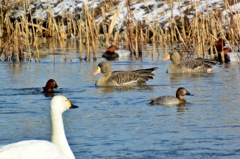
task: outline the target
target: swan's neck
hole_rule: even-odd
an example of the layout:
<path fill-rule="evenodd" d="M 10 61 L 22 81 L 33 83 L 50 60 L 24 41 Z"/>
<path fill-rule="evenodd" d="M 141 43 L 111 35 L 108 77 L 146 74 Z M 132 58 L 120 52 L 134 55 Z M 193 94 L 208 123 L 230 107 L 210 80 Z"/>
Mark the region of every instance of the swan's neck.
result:
<path fill-rule="evenodd" d="M 71 150 L 65 135 L 64 127 L 63 123 L 62 114 L 58 114 L 51 110 L 51 117 L 52 131 L 52 135 L 51 142 L 57 146 L 63 153 L 71 159 L 75 159 L 75 158 Z"/>

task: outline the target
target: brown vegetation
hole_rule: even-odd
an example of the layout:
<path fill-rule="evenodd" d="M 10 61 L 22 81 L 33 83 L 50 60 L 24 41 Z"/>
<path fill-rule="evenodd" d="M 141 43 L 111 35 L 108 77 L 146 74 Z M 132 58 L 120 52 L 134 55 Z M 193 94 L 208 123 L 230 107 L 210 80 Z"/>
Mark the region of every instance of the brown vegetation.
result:
<path fill-rule="evenodd" d="M 230 4 L 235 4 L 237 0 L 225 1 L 224 9 L 229 9 L 228 17 L 231 19 L 228 21 L 223 21 L 220 15 L 223 10 L 208 10 L 202 13 L 195 10 L 197 3 L 186 2 L 187 9 L 181 12 L 182 15 L 168 19 L 169 27 L 161 26 L 159 20 L 151 21 L 146 20 L 140 22 L 135 19 L 131 6 L 132 1 L 128 0 L 113 12 L 111 12 L 111 8 L 116 8 L 116 5 L 121 3 L 121 1 L 106 1 L 98 6 L 96 10 L 90 10 L 86 4 L 82 9 L 85 13 L 77 17 L 66 12 L 60 17 L 54 17 L 51 7 L 47 10 L 48 16 L 47 20 L 41 19 L 32 19 L 31 11 L 29 14 L 17 19 L 13 19 L 9 17 L 10 12 L 13 8 L 17 8 L 20 4 L 24 3 L 26 7 L 24 12 L 27 12 L 31 1 L 18 0 L 13 2 L 5 1 L 0 7 L 1 16 L 0 17 L 0 36 L 4 38 L 5 42 L 1 47 L 0 54 L 3 61 L 20 61 L 33 59 L 39 62 L 39 45 L 49 39 L 56 39 L 62 48 L 66 40 L 71 39 L 77 42 L 80 54 L 80 59 L 90 60 L 92 58 L 96 60 L 97 49 L 102 46 L 108 47 L 109 43 L 113 43 L 117 45 L 121 44 L 125 45 L 132 53 L 134 59 L 141 59 L 143 46 L 148 43 L 152 44 L 153 56 L 159 47 L 165 47 L 174 46 L 177 42 L 181 52 L 191 56 L 204 57 L 210 51 L 211 58 L 215 57 L 214 53 L 215 45 L 215 41 L 222 39 L 232 47 L 238 45 L 240 38 L 238 33 L 240 32 L 239 24 L 240 18 L 234 15 L 238 13 L 232 11 L 229 7 Z M 119 21 L 118 17 L 123 7 L 127 8 L 128 13 L 125 18 Z M 150 11 L 154 9 L 154 5 L 143 5 L 144 10 Z M 190 22 L 186 15 L 193 14 L 192 11 L 194 11 L 194 17 Z M 96 22 L 95 18 L 102 16 L 104 20 Z M 168 1 L 169 5 L 173 8 L 172 1 Z M 118 31 L 125 26 L 124 32 Z M 162 3 L 157 5 L 159 7 L 163 6 Z M 107 18 L 111 16 L 111 21 Z M 35 52 L 30 51 L 34 48 Z M 85 51 L 85 57 L 82 56 Z"/>

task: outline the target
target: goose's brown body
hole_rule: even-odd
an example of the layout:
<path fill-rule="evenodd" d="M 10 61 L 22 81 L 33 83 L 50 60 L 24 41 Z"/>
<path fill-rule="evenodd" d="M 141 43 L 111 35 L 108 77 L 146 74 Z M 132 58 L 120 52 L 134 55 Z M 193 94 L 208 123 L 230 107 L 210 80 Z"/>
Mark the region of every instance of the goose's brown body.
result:
<path fill-rule="evenodd" d="M 185 60 L 181 60 L 180 54 L 176 51 L 170 52 L 168 58 L 164 58 L 165 60 L 170 59 L 172 62 L 168 69 L 167 68 L 167 73 L 187 73 L 209 73 L 211 72 L 211 68 L 217 64 L 219 62 L 215 61 L 201 58 L 195 59 Z"/>
<path fill-rule="evenodd" d="M 96 81 L 96 86 L 130 86 L 145 85 L 148 80 L 153 78 L 154 75 L 153 72 L 156 68 L 157 67 L 146 69 L 142 69 L 130 71 L 116 71 L 112 72 L 112 69 L 109 63 L 104 61 L 100 63 L 99 62 L 98 68 L 94 73 L 94 75 L 100 73 L 104 74 Z"/>

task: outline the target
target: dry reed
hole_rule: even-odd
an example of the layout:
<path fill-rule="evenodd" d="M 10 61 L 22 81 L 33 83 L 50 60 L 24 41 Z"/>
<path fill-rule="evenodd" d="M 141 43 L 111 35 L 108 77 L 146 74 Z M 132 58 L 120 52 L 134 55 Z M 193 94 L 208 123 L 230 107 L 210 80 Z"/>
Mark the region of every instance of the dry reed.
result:
<path fill-rule="evenodd" d="M 186 16 L 189 10 L 181 11 L 180 0 L 176 1 L 170 0 L 168 3 L 171 10 L 171 17 L 168 21 L 169 26 L 167 29 L 158 24 L 162 23 L 157 19 L 150 22 L 147 18 L 144 23 L 136 20 L 132 11 L 131 5 L 132 1 L 128 0 L 120 2 L 118 1 L 106 1 L 102 3 L 94 10 L 90 8 L 87 4 L 83 5 L 84 16 L 81 15 L 77 18 L 72 14 L 67 13 L 63 6 L 62 11 L 62 15 L 60 18 L 54 16 L 50 1 L 48 1 L 48 19 L 32 19 L 32 14 L 31 9 L 28 15 L 24 15 L 19 19 L 12 20 L 10 17 L 11 7 L 16 8 L 24 3 L 24 13 L 29 10 L 30 4 L 30 0 L 19 0 L 14 2 L 5 2 L 6 7 L 0 6 L 0 36 L 3 37 L 6 35 L 5 43 L 1 46 L 1 50 L 0 54 L 3 55 L 3 61 L 8 61 L 12 60 L 18 62 L 25 59 L 39 61 L 39 48 L 41 39 L 48 37 L 55 39 L 63 50 L 66 46 L 66 40 L 71 37 L 74 42 L 74 47 L 78 46 L 80 59 L 90 60 L 92 55 L 95 61 L 97 57 L 97 51 L 103 42 L 107 48 L 110 42 L 118 44 L 121 39 L 125 39 L 124 43 L 132 53 L 134 59 L 141 59 L 144 45 L 150 42 L 153 48 L 152 54 L 154 59 L 159 47 L 164 47 L 166 52 L 169 45 L 172 49 L 176 44 L 179 44 L 179 50 L 189 58 L 202 57 L 206 58 L 210 54 L 210 58 L 214 58 L 216 50 L 215 41 L 223 39 L 227 42 L 232 50 L 238 45 L 240 39 L 239 35 L 240 27 L 240 18 L 234 15 L 240 13 L 231 9 L 230 5 L 237 3 L 237 0 L 225 1 L 224 9 L 228 9 L 227 17 L 230 21 L 223 21 L 221 16 L 222 10 L 212 10 L 207 6 L 205 12 L 198 12 L 198 1 L 192 1 L 191 9 L 195 12 L 194 18 L 190 21 Z M 142 1 L 146 3 L 141 7 L 147 12 L 153 11 L 153 5 L 147 5 L 146 1 Z M 179 3 L 178 7 L 180 14 L 178 17 L 174 16 L 173 12 L 175 3 Z M 127 9 L 127 15 L 121 19 L 118 17 L 125 6 Z M 123 24 L 126 26 L 125 32 L 120 35 L 119 31 Z M 102 16 L 104 20 L 96 22 L 95 17 Z M 63 51 L 64 56 L 64 60 L 67 60 L 66 51 Z M 118 5 L 118 8 L 113 11 L 111 10 Z M 31 52 L 34 46 L 35 54 Z M 85 51 L 85 58 L 82 57 Z M 108 19 L 111 15 L 112 19 Z M 207 0 L 204 2 L 208 4 Z M 186 5 L 190 4 L 186 2 Z"/>

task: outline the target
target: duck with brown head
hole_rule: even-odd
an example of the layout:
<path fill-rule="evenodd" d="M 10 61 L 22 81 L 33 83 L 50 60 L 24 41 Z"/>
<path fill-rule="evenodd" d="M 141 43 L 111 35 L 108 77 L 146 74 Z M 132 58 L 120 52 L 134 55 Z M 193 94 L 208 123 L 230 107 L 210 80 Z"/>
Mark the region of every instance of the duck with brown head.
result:
<path fill-rule="evenodd" d="M 111 46 L 107 48 L 107 49 L 102 56 L 102 57 L 107 58 L 117 58 L 120 56 L 114 51 L 118 50 L 118 47 L 115 45 L 111 45 Z"/>
<path fill-rule="evenodd" d="M 55 80 L 53 79 L 49 79 L 46 84 L 44 88 L 43 86 L 43 90 L 42 93 L 52 93 L 55 91 L 53 89 L 58 87 L 58 86 Z"/>
<path fill-rule="evenodd" d="M 228 47 L 224 47 L 222 51 L 220 52 L 218 52 L 218 62 L 222 63 L 226 62 L 224 63 L 229 63 L 231 61 L 230 57 L 228 53 L 232 52 L 232 50 Z"/>
<path fill-rule="evenodd" d="M 214 59 L 219 62 L 222 63 L 239 62 L 240 57 L 240 53 L 235 51 L 236 50 L 239 48 L 233 45 L 232 44 L 232 48 L 229 44 L 226 44 L 225 40 L 224 40 L 220 38 L 219 40 L 215 42 L 215 47 L 217 52 L 217 56 Z"/>
<path fill-rule="evenodd" d="M 176 92 L 176 97 L 172 96 L 161 96 L 156 98 L 152 98 L 149 104 L 152 105 L 174 105 L 187 103 L 187 102 L 184 98 L 183 96 L 187 95 L 190 96 L 194 96 L 194 95 L 190 93 L 183 87 L 179 87 Z"/>
<path fill-rule="evenodd" d="M 108 48 L 107 49 L 102 56 L 103 57 L 108 61 L 115 61 L 119 58 L 127 58 L 131 56 L 131 54 L 130 50 L 124 49 L 118 49 L 120 48 L 115 45 L 112 45 Z"/>

